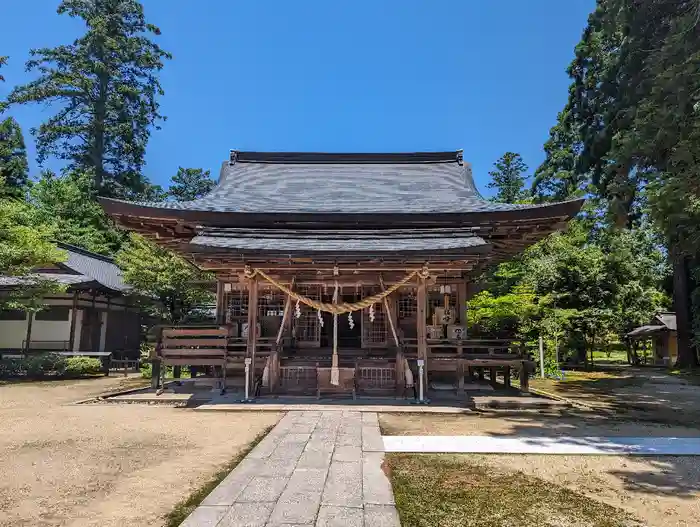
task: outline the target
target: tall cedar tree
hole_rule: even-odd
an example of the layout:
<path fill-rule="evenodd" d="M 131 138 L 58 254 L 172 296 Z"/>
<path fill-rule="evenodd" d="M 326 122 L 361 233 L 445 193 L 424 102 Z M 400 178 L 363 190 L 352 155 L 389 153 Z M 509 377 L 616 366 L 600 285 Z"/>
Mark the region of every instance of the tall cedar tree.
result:
<path fill-rule="evenodd" d="M 527 195 L 524 189 L 527 176 L 525 174 L 528 168 L 519 154 L 511 152 L 507 152 L 495 162 L 495 170 L 488 172 L 492 179 L 487 187 L 497 189 L 497 193 L 493 201 L 505 203 L 515 203 L 527 197 Z"/>
<path fill-rule="evenodd" d="M 187 168 L 179 167 L 176 175 L 171 180 L 171 184 L 168 190 L 168 195 L 177 201 L 188 201 L 200 198 L 212 190 L 216 183 L 210 177 L 210 170 L 205 171 L 200 168 Z"/>
<path fill-rule="evenodd" d="M 610 219 L 616 226 L 634 228 L 647 213 L 655 222 L 657 229 L 665 235 L 667 247 L 674 264 L 674 303 L 677 316 L 679 345 L 678 366 L 697 365 L 697 356 L 691 346 L 690 312 L 700 313 L 700 290 L 690 277 L 700 278 L 700 124 L 697 116 L 700 106 L 700 71 L 697 67 L 700 57 L 700 2 L 696 0 L 598 0 L 596 10 L 591 15 L 569 71 L 572 81 L 566 112 L 570 131 L 575 131 L 573 143 L 549 150 L 545 164 L 557 169 L 557 157 L 566 158 L 565 148 L 576 154 L 574 180 L 579 177 L 588 180 L 594 193 L 608 203 Z M 570 171 L 541 170 L 540 188 L 545 188 L 545 178 L 561 186 Z M 700 314 L 694 322 L 695 340 L 700 340 Z M 689 291 L 693 291 L 693 310 L 690 305 Z"/>
<path fill-rule="evenodd" d="M 0 197 L 22 198 L 24 195 L 28 181 L 28 164 L 25 144 L 20 126 L 13 117 L 8 117 L 0 121 L 0 181 L 4 181 L 0 187 Z M 0 56 L 0 68 L 7 63 L 7 57 Z M 0 115 L 4 108 L 4 104 L 0 102 Z M 0 74 L 0 82 L 5 80 Z"/>
<path fill-rule="evenodd" d="M 63 0 L 58 7 L 57 13 L 82 19 L 87 27 L 86 33 L 71 44 L 32 50 L 26 69 L 40 73 L 37 79 L 12 91 L 8 99 L 11 104 L 48 103 L 56 108 L 54 115 L 33 131 L 37 139 L 37 148 L 40 161 L 52 156 L 68 161 L 68 169 L 94 173 L 95 187 L 100 195 L 123 196 L 139 192 L 144 183 L 141 175 L 146 145 L 152 130 L 163 117 L 159 112 L 158 96 L 163 94 L 157 75 L 170 55 L 151 40 L 150 35 L 160 35 L 160 29 L 145 21 L 143 6 L 136 0 Z"/>

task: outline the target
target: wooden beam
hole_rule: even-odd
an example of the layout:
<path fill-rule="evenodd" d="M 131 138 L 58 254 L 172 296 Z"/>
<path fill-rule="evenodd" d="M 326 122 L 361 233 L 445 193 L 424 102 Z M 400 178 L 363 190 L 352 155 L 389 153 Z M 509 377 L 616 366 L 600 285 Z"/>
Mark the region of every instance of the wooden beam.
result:
<path fill-rule="evenodd" d="M 426 293 L 426 282 L 424 278 L 419 278 L 417 293 L 417 310 L 416 314 L 417 326 L 417 350 L 418 358 L 424 360 L 424 373 L 423 378 L 424 386 L 427 390 L 427 373 L 428 369 L 427 354 L 427 338 L 426 315 L 427 294 Z"/>
<path fill-rule="evenodd" d="M 460 325 L 466 326 L 467 322 L 467 309 L 466 305 L 467 297 L 467 281 L 466 279 L 459 282 L 457 286 L 457 291 L 458 313 L 459 321 Z"/>
<path fill-rule="evenodd" d="M 292 303 L 292 297 L 288 295 L 286 299 L 283 314 L 282 320 L 280 326 L 276 339 L 276 345 L 279 346 L 287 325 L 291 318 L 290 316 Z M 293 278 L 290 289 L 294 289 L 294 280 Z"/>
<path fill-rule="evenodd" d="M 393 311 L 390 306 L 388 298 L 386 296 L 383 298 L 383 302 L 386 312 L 386 317 L 388 320 L 390 327 L 395 343 L 396 347 L 399 348 L 400 344 L 395 325 L 394 315 Z M 380 286 L 383 293 L 386 289 L 383 279 L 382 275 L 380 273 L 379 278 Z"/>
<path fill-rule="evenodd" d="M 225 301 L 225 297 L 224 282 L 221 280 L 217 280 L 216 287 L 216 318 L 217 324 L 222 324 L 226 323 L 225 311 L 226 311 Z"/>
<path fill-rule="evenodd" d="M 73 351 L 74 349 L 76 321 L 78 304 L 78 290 L 75 290 L 73 294 L 72 306 L 71 311 L 71 316 L 69 334 L 69 351 Z"/>
<path fill-rule="evenodd" d="M 250 378 L 252 387 L 253 385 L 255 369 L 255 355 L 257 339 L 258 292 L 258 282 L 257 278 L 252 278 L 248 280 L 248 291 L 249 295 L 248 302 L 248 326 L 247 345 L 246 356 L 251 358 Z"/>

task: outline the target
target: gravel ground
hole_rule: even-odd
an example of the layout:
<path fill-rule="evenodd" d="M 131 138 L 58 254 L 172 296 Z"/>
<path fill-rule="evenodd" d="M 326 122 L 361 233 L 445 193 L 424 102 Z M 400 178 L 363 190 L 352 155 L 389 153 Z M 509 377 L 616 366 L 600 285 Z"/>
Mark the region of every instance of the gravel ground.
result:
<path fill-rule="evenodd" d="M 33 526 L 98 526 L 103 527 L 162 526 L 163 518 L 176 504 L 209 479 L 221 465 L 230 460 L 261 432 L 278 421 L 282 415 L 270 412 L 210 413 L 158 406 L 90 404 L 74 405 L 69 404 L 124 385 L 124 379 L 115 377 L 78 381 L 10 384 L 0 385 L 0 416 L 3 427 L 0 442 L 0 527 Z"/>
<path fill-rule="evenodd" d="M 673 456 L 645 457 L 617 456 L 472 455 L 467 457 L 482 465 L 525 473 L 561 485 L 609 504 L 627 509 L 652 527 L 687 527 L 700 525 L 700 458 Z M 380 424 L 384 434 L 401 435 L 493 435 L 504 436 L 527 435 L 614 436 L 700 436 L 700 430 L 696 428 L 613 420 L 585 412 L 556 413 L 533 412 L 513 414 L 446 416 L 412 414 L 408 415 L 384 414 L 380 416 Z"/>

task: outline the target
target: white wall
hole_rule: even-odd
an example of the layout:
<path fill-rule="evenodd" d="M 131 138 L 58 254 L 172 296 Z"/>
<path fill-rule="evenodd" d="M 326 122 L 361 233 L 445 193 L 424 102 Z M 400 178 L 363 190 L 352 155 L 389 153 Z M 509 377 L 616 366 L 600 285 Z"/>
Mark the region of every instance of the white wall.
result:
<path fill-rule="evenodd" d="M 26 337 L 27 325 L 27 320 L 22 321 L 14 321 L 0 320 L 0 348 L 10 348 L 20 350 Z"/>
<path fill-rule="evenodd" d="M 70 320 L 64 321 L 46 321 L 34 319 L 32 324 L 31 339 L 32 342 L 39 341 L 70 341 Z"/>

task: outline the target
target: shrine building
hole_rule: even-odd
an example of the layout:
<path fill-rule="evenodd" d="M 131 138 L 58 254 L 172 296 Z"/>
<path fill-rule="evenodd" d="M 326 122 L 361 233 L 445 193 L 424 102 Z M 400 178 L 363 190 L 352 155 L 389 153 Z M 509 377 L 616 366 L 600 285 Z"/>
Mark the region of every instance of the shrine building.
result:
<path fill-rule="evenodd" d="M 247 376 L 252 394 L 316 394 L 331 392 L 402 395 L 421 378 L 426 389 L 436 382 L 452 382 L 457 391 L 471 375 L 497 377 L 500 371 L 508 384 L 511 369 L 521 370 L 521 387 L 527 388 L 527 371 L 533 366 L 518 343 L 470 339 L 466 322 L 466 303 L 475 281 L 487 266 L 508 260 L 551 233 L 563 229 L 582 206 L 582 200 L 537 205 L 495 203 L 482 198 L 474 183 L 470 165 L 463 160 L 462 151 L 406 153 L 275 153 L 232 151 L 222 166 L 217 186 L 203 198 L 185 202 L 131 202 L 102 198 L 103 209 L 123 228 L 140 233 L 175 251 L 201 269 L 215 273 L 217 284 L 217 325 L 166 328 L 154 359 L 170 365 L 213 366 L 227 378 Z"/>

